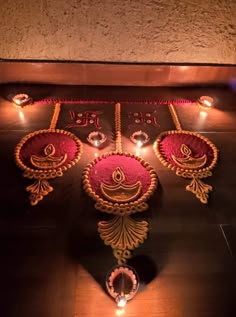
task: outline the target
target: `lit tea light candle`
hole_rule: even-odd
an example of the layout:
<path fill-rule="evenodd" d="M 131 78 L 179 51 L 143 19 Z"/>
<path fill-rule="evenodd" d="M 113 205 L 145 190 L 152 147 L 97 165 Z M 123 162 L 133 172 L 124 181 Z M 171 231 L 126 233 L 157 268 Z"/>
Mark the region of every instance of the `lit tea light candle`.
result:
<path fill-rule="evenodd" d="M 214 99 L 212 97 L 208 96 L 201 96 L 198 100 L 197 102 L 199 106 L 205 109 L 212 108 L 214 105 Z"/>
<path fill-rule="evenodd" d="M 101 145 L 106 141 L 106 137 L 104 133 L 97 131 L 93 131 L 95 132 L 91 132 L 88 136 L 87 139 L 89 143 L 95 147 L 99 147 Z"/>
<path fill-rule="evenodd" d="M 141 131 L 135 131 L 130 137 L 131 141 L 135 144 L 136 144 L 138 148 L 140 148 L 149 141 L 149 136 L 144 132 L 140 130 Z"/>
<path fill-rule="evenodd" d="M 17 107 L 22 108 L 27 105 L 32 104 L 33 101 L 31 97 L 29 97 L 29 95 L 21 93 L 22 94 L 16 94 L 12 99 L 12 100 Z"/>
<path fill-rule="evenodd" d="M 108 292 L 115 300 L 118 307 L 122 312 L 123 310 L 122 309 L 126 306 L 127 302 L 134 297 L 137 292 L 139 287 L 139 283 L 137 274 L 134 269 L 126 265 L 119 265 L 115 267 L 108 273 L 106 280 L 106 287 Z"/>

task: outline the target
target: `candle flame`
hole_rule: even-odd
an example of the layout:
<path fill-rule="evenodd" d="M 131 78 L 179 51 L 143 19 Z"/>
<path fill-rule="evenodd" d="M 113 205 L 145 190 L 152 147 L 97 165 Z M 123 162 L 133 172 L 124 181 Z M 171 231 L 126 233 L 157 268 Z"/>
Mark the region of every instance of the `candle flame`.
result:
<path fill-rule="evenodd" d="M 120 308 L 124 308 L 126 306 L 127 300 L 125 296 L 120 296 L 117 300 L 117 306 Z"/>

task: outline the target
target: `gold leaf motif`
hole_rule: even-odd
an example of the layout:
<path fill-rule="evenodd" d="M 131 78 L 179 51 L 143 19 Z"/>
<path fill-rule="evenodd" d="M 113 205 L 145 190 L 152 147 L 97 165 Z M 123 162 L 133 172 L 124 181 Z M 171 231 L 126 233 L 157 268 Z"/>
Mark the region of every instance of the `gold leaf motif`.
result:
<path fill-rule="evenodd" d="M 132 250 L 142 244 L 147 237 L 148 227 L 148 222 L 144 221 L 134 221 L 131 217 L 127 216 L 117 216 L 107 221 L 102 221 L 98 223 L 98 231 L 102 240 L 104 240 L 104 243 L 111 246 L 113 250 L 114 256 L 118 259 L 119 263 L 125 263 L 127 258 L 131 256 L 130 250 Z"/>
<path fill-rule="evenodd" d="M 117 167 L 113 173 L 112 176 L 113 181 L 118 184 L 123 182 L 125 181 L 125 177 L 123 172 L 121 168 L 119 167 Z"/>
<path fill-rule="evenodd" d="M 189 157 L 190 156 L 192 152 L 188 146 L 184 144 L 182 144 L 181 147 L 181 153 L 185 155 L 187 157 Z"/>
<path fill-rule="evenodd" d="M 54 155 L 55 151 L 55 146 L 54 148 L 53 144 L 49 144 L 45 147 L 44 152 L 46 156 Z"/>

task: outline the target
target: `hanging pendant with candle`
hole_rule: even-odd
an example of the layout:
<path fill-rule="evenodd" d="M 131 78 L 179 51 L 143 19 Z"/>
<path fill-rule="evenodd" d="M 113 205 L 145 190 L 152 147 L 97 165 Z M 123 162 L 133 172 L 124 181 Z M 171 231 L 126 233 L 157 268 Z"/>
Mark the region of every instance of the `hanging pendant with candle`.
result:
<path fill-rule="evenodd" d="M 173 105 L 169 105 L 169 109 L 177 130 L 163 132 L 159 135 L 154 144 L 154 152 L 162 164 L 172 170 L 175 170 L 177 175 L 182 177 L 191 179 L 190 184 L 186 186 L 186 190 L 192 192 L 201 202 L 205 204 L 208 202 L 209 194 L 212 190 L 212 186 L 208 185 L 201 180 L 212 175 L 211 171 L 216 164 L 218 157 L 218 151 L 214 144 L 207 138 L 197 133 L 189 131 L 182 130 L 182 128 L 176 112 Z"/>
<path fill-rule="evenodd" d="M 132 218 L 132 214 L 144 211 L 148 209 L 147 201 L 156 189 L 158 181 L 156 173 L 149 163 L 141 158 L 130 153 L 125 153 L 122 151 L 121 132 L 121 107 L 119 103 L 115 107 L 116 146 L 115 151 L 106 153 L 89 163 L 83 173 L 83 183 L 84 189 L 88 195 L 94 199 L 95 203 L 95 208 L 103 212 L 115 215 L 109 220 L 98 222 L 98 231 L 102 240 L 113 249 L 113 254 L 117 260 L 119 265 L 117 269 L 112 273 L 110 278 L 107 283 L 107 289 L 109 293 L 117 302 L 118 306 L 124 305 L 126 301 L 133 297 L 138 287 L 135 276 L 131 268 L 127 269 L 124 265 L 128 259 L 132 256 L 132 251 L 145 241 L 147 237 L 148 229 L 148 221 L 138 221 Z M 126 272 L 133 284 L 128 294 L 121 290 L 118 292 L 114 291 L 114 286 L 116 273 L 120 276 Z"/>
<path fill-rule="evenodd" d="M 106 244 L 112 247 L 114 255 L 120 264 L 126 262 L 127 258 L 131 257 L 131 251 L 142 243 L 147 236 L 148 228 L 148 223 L 145 221 L 138 222 L 130 217 L 131 214 L 147 210 L 148 206 L 146 202 L 154 191 L 157 185 L 157 177 L 155 171 L 145 160 L 130 153 L 126 153 L 122 152 L 120 125 L 120 104 L 116 104 L 116 113 L 115 117 L 116 129 L 116 151 L 106 153 L 92 161 L 85 169 L 83 175 L 83 183 L 85 191 L 95 200 L 95 208 L 103 212 L 115 215 L 115 217 L 108 221 L 101 221 L 98 225 L 98 229 L 100 236 Z"/>

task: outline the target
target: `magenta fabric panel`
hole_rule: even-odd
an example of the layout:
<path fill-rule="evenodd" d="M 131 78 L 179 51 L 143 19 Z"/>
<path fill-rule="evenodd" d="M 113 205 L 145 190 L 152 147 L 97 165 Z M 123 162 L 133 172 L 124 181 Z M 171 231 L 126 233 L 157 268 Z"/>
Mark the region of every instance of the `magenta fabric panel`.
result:
<path fill-rule="evenodd" d="M 30 156 L 33 155 L 44 157 L 45 156 L 44 149 L 48 144 L 52 144 L 55 148 L 55 154 L 52 156 L 59 157 L 67 153 L 67 158 L 64 164 L 68 163 L 75 158 L 77 150 L 77 146 L 74 140 L 70 136 L 60 133 L 46 132 L 34 136 L 27 140 L 23 146 L 21 150 L 20 157 L 23 163 L 28 167 L 34 168 L 30 162 Z"/>
<path fill-rule="evenodd" d="M 181 145 L 184 144 L 192 151 L 191 157 L 198 158 L 206 154 L 207 158 L 207 161 L 204 167 L 208 167 L 211 163 L 213 159 L 213 151 L 212 149 L 205 141 L 194 135 L 187 134 L 181 133 L 177 133 L 179 134 L 172 134 L 164 136 L 160 144 L 160 150 L 161 154 L 165 157 L 168 162 L 177 167 L 179 167 L 178 166 L 174 161 L 171 156 L 172 155 L 177 156 L 175 157 L 183 158 L 184 156 L 182 152 L 181 151 Z"/>
<path fill-rule="evenodd" d="M 112 179 L 112 174 L 117 167 L 120 167 L 124 173 L 125 177 L 124 184 L 131 185 L 135 184 L 138 181 L 140 181 L 142 185 L 142 194 L 144 194 L 148 189 L 151 183 L 151 178 L 149 173 L 143 165 L 138 161 L 134 158 L 121 155 L 114 154 L 103 159 L 95 164 L 91 169 L 90 173 L 89 178 L 93 191 L 100 196 L 102 195 L 100 188 L 101 182 L 110 185 L 115 185 Z"/>

